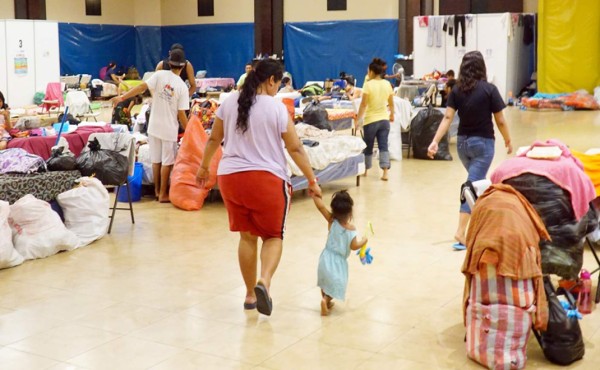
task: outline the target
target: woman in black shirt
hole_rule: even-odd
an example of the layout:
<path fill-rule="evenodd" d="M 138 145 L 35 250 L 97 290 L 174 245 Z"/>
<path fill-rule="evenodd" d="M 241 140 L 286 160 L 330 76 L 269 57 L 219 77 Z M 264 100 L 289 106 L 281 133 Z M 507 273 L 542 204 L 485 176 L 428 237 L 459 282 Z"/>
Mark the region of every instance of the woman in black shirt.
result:
<path fill-rule="evenodd" d="M 512 148 L 508 126 L 502 112 L 505 106 L 496 86 L 487 82 L 486 67 L 482 54 L 478 51 L 472 51 L 465 54 L 461 64 L 457 83 L 448 96 L 447 106 L 445 115 L 428 150 L 428 157 L 433 158 L 438 149 L 438 144 L 447 131 L 457 111 L 460 119 L 458 130 L 457 147 L 459 158 L 468 172 L 468 180 L 472 182 L 485 179 L 494 155 L 494 129 L 492 119 L 493 114 L 497 126 L 503 137 L 508 154 L 512 153 Z M 453 247 L 457 249 L 465 249 L 466 231 L 471 211 L 467 204 L 463 203 L 460 208 L 458 228 L 454 237 L 458 243 Z"/>

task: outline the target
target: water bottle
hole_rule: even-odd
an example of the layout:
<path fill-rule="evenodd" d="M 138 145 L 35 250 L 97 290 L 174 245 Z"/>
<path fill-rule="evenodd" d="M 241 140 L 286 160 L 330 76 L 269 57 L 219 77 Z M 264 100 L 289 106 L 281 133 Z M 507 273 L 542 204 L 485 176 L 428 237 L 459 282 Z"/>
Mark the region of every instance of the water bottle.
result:
<path fill-rule="evenodd" d="M 441 93 L 438 92 L 436 95 L 435 104 L 435 106 L 440 107 L 442 106 L 442 98 Z"/>
<path fill-rule="evenodd" d="M 590 314 L 592 310 L 592 301 L 591 292 L 592 288 L 591 275 L 587 270 L 583 269 L 580 274 L 580 277 L 582 284 L 578 297 L 577 307 L 579 312 L 583 314 Z"/>

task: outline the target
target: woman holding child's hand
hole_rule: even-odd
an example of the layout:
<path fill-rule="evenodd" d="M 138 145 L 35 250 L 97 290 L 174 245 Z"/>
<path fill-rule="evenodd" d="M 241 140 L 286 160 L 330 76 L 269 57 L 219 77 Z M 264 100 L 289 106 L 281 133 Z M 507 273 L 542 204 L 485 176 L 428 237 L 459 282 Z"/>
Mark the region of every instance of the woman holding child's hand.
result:
<path fill-rule="evenodd" d="M 291 198 L 292 189 L 287 172 L 286 150 L 309 182 L 308 189 L 311 195 L 321 197 L 321 189 L 285 106 L 274 98 L 279 88 L 283 74 L 283 67 L 280 62 L 273 60 L 263 60 L 248 74 L 240 91 L 234 93 L 219 106 L 208 143 L 197 176 L 198 183 L 203 185 L 208 178 L 210 160 L 223 141 L 223 155 L 217 172 L 219 188 L 229 215 L 230 230 L 240 233 L 238 252 L 240 268 L 246 287 L 244 310 L 256 309 L 262 314 L 271 315 L 272 303 L 270 292 L 271 280 L 276 270 L 282 254 L 282 245 Z M 258 245 L 259 237 L 262 241 L 260 254 L 261 266 L 260 276 L 257 271 Z"/>

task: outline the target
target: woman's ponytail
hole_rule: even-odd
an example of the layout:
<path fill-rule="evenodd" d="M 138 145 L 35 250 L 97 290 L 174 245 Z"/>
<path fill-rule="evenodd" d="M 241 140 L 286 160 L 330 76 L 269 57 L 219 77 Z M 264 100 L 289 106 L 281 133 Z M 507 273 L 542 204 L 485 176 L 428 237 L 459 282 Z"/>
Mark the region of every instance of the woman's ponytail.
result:
<path fill-rule="evenodd" d="M 255 101 L 259 85 L 273 76 L 276 81 L 281 81 L 283 74 L 283 68 L 280 62 L 271 59 L 267 59 L 259 62 L 254 70 L 248 73 L 243 85 L 242 84 L 240 95 L 238 99 L 238 115 L 236 125 L 236 129 L 244 133 L 248 130 L 248 121 L 250 110 Z"/>
<path fill-rule="evenodd" d="M 249 112 L 254 101 L 256 95 L 257 89 L 260 83 L 259 79 L 255 71 L 251 70 L 247 75 L 243 85 L 242 84 L 240 95 L 238 99 L 238 115 L 236 124 L 236 128 L 243 133 L 247 132 L 248 126 L 248 122 Z"/>

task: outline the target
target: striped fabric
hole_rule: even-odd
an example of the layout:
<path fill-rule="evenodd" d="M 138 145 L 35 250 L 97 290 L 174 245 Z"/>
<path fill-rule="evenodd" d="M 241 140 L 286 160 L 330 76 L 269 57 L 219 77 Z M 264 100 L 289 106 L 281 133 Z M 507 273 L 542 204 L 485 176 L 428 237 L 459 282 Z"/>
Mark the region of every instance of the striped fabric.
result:
<path fill-rule="evenodd" d="M 515 280 L 497 275 L 495 266 L 491 264 L 485 264 L 477 274 L 473 275 L 472 279 L 470 295 L 470 302 L 477 302 L 485 305 L 494 304 L 498 304 L 509 305 L 522 308 L 531 312 L 535 312 L 535 296 L 534 283 L 532 279 Z"/>
<path fill-rule="evenodd" d="M 532 279 L 515 280 L 497 275 L 495 266 L 487 263 L 477 274 L 473 275 L 466 316 L 467 334 L 467 356 L 490 369 L 521 369 L 525 367 L 526 361 L 526 347 L 529 337 L 532 320 L 531 314 L 535 311 L 535 298 L 534 283 Z"/>

